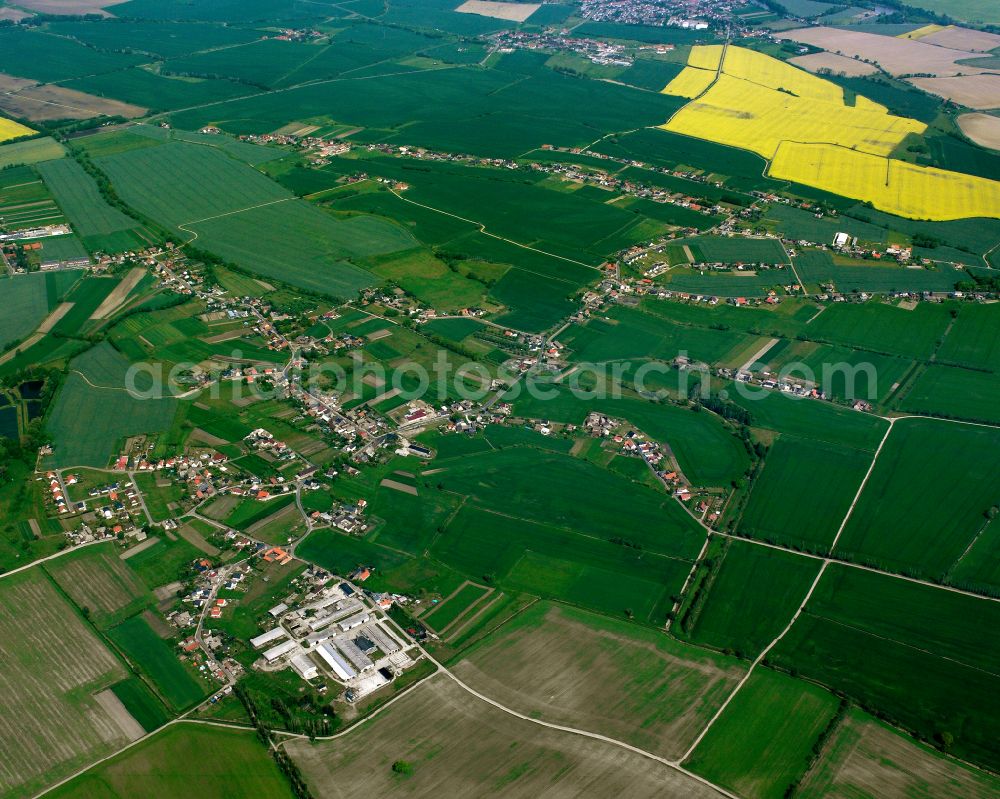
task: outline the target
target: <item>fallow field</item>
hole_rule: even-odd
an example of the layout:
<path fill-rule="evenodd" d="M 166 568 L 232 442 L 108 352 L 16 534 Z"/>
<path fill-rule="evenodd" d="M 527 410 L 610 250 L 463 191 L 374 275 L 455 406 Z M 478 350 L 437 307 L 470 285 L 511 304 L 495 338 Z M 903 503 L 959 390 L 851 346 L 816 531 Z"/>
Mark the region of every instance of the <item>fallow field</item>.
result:
<path fill-rule="evenodd" d="M 0 672 L 0 740 L 6 755 L 0 763 L 0 790 L 6 795 L 32 795 L 43 786 L 130 742 L 130 731 L 117 719 L 94 696 L 127 676 L 127 670 L 92 631 L 41 570 L 35 569 L 4 578 L 0 585 L 0 638 L 3 642 L 4 667 Z"/>
<path fill-rule="evenodd" d="M 544 728 L 529 721 L 513 717 L 470 696 L 443 675 L 427 680 L 371 722 L 334 741 L 314 743 L 295 741 L 285 744 L 313 792 L 320 795 L 335 787 L 342 797 L 386 796 L 437 797 L 445 789 L 460 795 L 493 796 L 530 796 L 542 793 L 554 799 L 574 798 L 584 792 L 603 796 L 621 794 L 637 797 L 660 797 L 665 791 L 699 799 L 717 795 L 711 789 L 663 765 L 608 744 Z M 391 767 L 397 760 L 410 764 L 411 774 L 402 780 Z"/>
<path fill-rule="evenodd" d="M 546 602 L 537 603 L 463 654 L 460 661 L 452 667 L 455 674 L 474 689 L 526 715 L 616 738 L 669 758 L 679 757 L 722 702 L 744 671 L 740 662 L 674 641 L 660 631 L 638 629 L 629 624 Z"/>

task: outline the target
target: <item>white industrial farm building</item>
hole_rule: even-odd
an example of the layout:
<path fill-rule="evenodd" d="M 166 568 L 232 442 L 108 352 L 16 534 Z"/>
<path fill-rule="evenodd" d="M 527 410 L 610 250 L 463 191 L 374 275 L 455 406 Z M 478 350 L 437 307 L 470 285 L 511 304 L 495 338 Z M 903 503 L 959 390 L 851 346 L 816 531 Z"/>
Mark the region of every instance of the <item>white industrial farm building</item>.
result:
<path fill-rule="evenodd" d="M 352 587 L 346 583 L 324 587 L 297 607 L 291 608 L 283 602 L 268 612 L 279 621 L 278 625 L 252 638 L 249 643 L 261 653 L 260 668 L 274 670 L 290 667 L 305 680 L 311 680 L 321 676 L 322 671 L 350 688 L 349 696 L 356 699 L 390 682 L 393 676 L 412 662 L 404 650 L 405 646 L 380 618 L 373 616 Z"/>

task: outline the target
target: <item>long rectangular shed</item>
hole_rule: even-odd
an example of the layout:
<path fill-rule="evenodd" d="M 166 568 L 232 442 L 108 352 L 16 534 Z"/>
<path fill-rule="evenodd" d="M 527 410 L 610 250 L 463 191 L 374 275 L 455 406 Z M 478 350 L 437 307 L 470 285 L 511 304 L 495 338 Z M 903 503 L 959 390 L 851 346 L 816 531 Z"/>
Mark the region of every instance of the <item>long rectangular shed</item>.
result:
<path fill-rule="evenodd" d="M 264 651 L 263 656 L 267 662 L 271 662 L 286 654 L 299 648 L 299 644 L 293 640 L 288 640 L 276 646 Z"/>
<path fill-rule="evenodd" d="M 249 640 L 254 649 L 259 649 L 280 639 L 289 635 L 282 627 L 278 626 Z"/>
<path fill-rule="evenodd" d="M 356 674 L 352 668 L 343 658 L 330 643 L 323 643 L 315 650 L 320 656 L 329 666 L 336 676 L 345 681 L 353 678 Z"/>
<path fill-rule="evenodd" d="M 336 646 L 340 651 L 351 663 L 358 672 L 363 672 L 373 667 L 373 663 L 351 639 L 340 639 L 336 641 Z"/>
<path fill-rule="evenodd" d="M 379 625 L 377 623 L 365 628 L 365 633 L 372 641 L 385 655 L 390 655 L 400 650 L 400 646 L 392 636 Z"/>

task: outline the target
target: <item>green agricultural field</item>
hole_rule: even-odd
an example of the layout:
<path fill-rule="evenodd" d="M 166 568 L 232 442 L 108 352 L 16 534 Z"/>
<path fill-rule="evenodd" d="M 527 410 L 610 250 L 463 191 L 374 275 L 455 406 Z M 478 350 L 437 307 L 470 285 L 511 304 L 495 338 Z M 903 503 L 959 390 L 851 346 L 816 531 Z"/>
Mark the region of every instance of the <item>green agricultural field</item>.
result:
<path fill-rule="evenodd" d="M 844 446 L 781 435 L 768 452 L 763 469 L 754 481 L 749 501 L 738 523 L 740 532 L 761 540 L 804 547 L 822 552 L 831 544 L 872 460 L 871 453 Z"/>
<path fill-rule="evenodd" d="M 157 147 L 130 150 L 96 159 L 127 203 L 149 217 L 176 229 L 183 237 L 253 273 L 321 293 L 347 297 L 374 281 L 369 274 L 346 260 L 384 254 L 413 247 L 413 238 L 398 226 L 364 215 L 341 220 L 300 200 L 262 174 L 217 149 L 174 140 Z"/>
<path fill-rule="evenodd" d="M 876 404 L 883 403 L 913 366 L 913 361 L 908 358 L 855 349 L 846 346 L 800 341 L 789 341 L 782 347 L 776 346 L 764 356 L 766 369 L 774 373 L 804 379 L 814 384 L 826 397 L 837 400 L 864 400 Z"/>
<path fill-rule="evenodd" d="M 189 723 L 169 728 L 122 754 L 85 772 L 52 793 L 53 799 L 109 799 L 126 796 L 142 799 L 181 799 L 194 791 L 206 799 L 228 799 L 235 796 L 253 796 L 262 799 L 290 799 L 294 796 L 286 778 L 277 767 L 265 748 L 251 731 L 207 726 Z"/>
<path fill-rule="evenodd" d="M 144 52 L 166 57 L 175 56 L 212 48 L 237 45 L 253 41 L 260 36 L 256 31 L 219 24 L 202 24 L 187 22 L 166 23 L 161 21 L 141 20 L 126 22 L 116 21 L 112 23 L 90 20 L 50 22 L 50 29 L 57 35 L 68 36 L 103 50 L 118 50 L 124 45 L 140 43 Z"/>
<path fill-rule="evenodd" d="M 920 358 L 928 358 L 947 329 L 950 319 L 950 308 L 945 304 L 921 303 L 912 311 L 875 301 L 871 301 L 861 305 L 837 304 L 830 306 L 809 325 L 808 334 L 811 339 L 889 354 Z"/>
<path fill-rule="evenodd" d="M 993 332 L 1000 321 L 1000 305 L 994 303 L 981 305 L 962 305 L 937 355 L 938 362 L 980 369 L 1000 369 L 1000 343 Z"/>
<path fill-rule="evenodd" d="M 843 567 L 829 568 L 801 617 L 769 657 L 784 668 L 794 668 L 804 676 L 843 692 L 863 706 L 878 708 L 889 719 L 929 740 L 948 734 L 954 740 L 951 751 L 962 758 L 994 768 L 998 761 L 994 745 L 997 735 L 999 677 L 994 672 L 998 649 L 990 632 L 999 621 L 996 603 Z"/>
<path fill-rule="evenodd" d="M 71 335 L 78 333 L 86 327 L 92 326 L 91 317 L 101 304 L 121 282 L 114 278 L 99 278 L 95 277 L 82 280 L 75 285 L 71 292 L 66 295 L 65 301 L 72 304 L 71 308 L 58 320 L 52 329 L 56 334 Z"/>
<path fill-rule="evenodd" d="M 830 403 L 794 397 L 778 392 L 746 387 L 741 384 L 732 384 L 726 389 L 730 399 L 750 412 L 753 426 L 799 438 L 841 445 L 873 452 L 878 445 L 887 428 L 885 421 L 873 415 L 858 413 Z"/>
<path fill-rule="evenodd" d="M 1000 594 L 1000 563 L 994 554 L 1000 544 L 1000 523 L 994 519 L 984 526 L 967 552 L 963 554 L 953 567 L 948 579 L 950 584 L 960 587 L 996 595 Z"/>
<path fill-rule="evenodd" d="M 739 332 L 759 336 L 781 338 L 793 338 L 806 331 L 805 323 L 823 307 L 810 301 L 787 298 L 775 306 L 766 305 L 747 307 L 738 307 L 728 304 L 711 306 L 704 303 L 669 301 L 650 299 L 643 300 L 640 305 L 643 311 L 669 322 L 680 325 L 716 330 Z"/>
<path fill-rule="evenodd" d="M 739 692 L 685 763 L 686 767 L 718 784 L 754 799 L 781 799 L 789 786 L 804 774 L 810 763 L 812 747 L 837 712 L 838 700 L 822 689 L 765 668 L 758 668 Z"/>
<path fill-rule="evenodd" d="M 176 710 L 182 710 L 204 698 L 210 690 L 208 684 L 199 682 L 177 658 L 178 650 L 159 637 L 142 616 L 135 616 L 106 632 L 109 639 L 136 665 L 140 672 L 149 678 L 168 705 Z"/>
<path fill-rule="evenodd" d="M 744 190 L 767 187 L 774 184 L 762 177 L 767 163 L 759 156 L 750 152 L 657 129 L 644 128 L 622 135 L 610 137 L 594 146 L 594 151 L 671 169 L 685 166 L 708 175 L 716 175 L 739 179 L 736 181 L 726 181 L 728 185 L 738 184 Z"/>
<path fill-rule="evenodd" d="M 431 612 L 422 614 L 421 619 L 422 623 L 429 624 L 436 630 L 440 631 L 446 628 L 467 610 L 474 605 L 487 594 L 488 589 L 472 583 L 468 583 L 434 607 Z"/>
<path fill-rule="evenodd" d="M 380 260 L 377 266 L 372 267 L 372 272 L 381 278 L 391 280 L 422 302 L 442 311 L 451 312 L 482 305 L 487 289 L 485 284 L 451 271 L 447 265 L 426 251 L 416 250 L 409 252 L 404 252 L 395 257 Z M 441 320 L 445 322 L 461 320 Z"/>
<path fill-rule="evenodd" d="M 394 252 L 412 247 L 413 241 L 406 231 L 372 217 L 361 216 L 340 220 L 297 199 L 275 205 L 249 209 L 224 218 L 190 222 L 186 225 L 204 246 L 228 261 L 265 278 L 274 278 L 293 286 L 336 297 L 352 298 L 359 290 L 377 281 L 368 273 L 348 260 Z"/>
<path fill-rule="evenodd" d="M 7 349 L 13 342 L 22 340 L 33 332 L 79 278 L 80 272 L 71 271 L 44 274 L 36 273 L 0 279 L 0 293 L 4 300 L 4 311 L 0 318 L 0 348 Z"/>
<path fill-rule="evenodd" d="M 453 518 L 431 547 L 431 554 L 446 565 L 476 580 L 485 580 L 516 591 L 564 601 L 621 618 L 631 615 L 639 621 L 662 622 L 670 608 L 670 595 L 679 590 L 690 568 L 690 562 L 682 559 L 646 552 L 548 525 L 502 515 L 466 505 Z"/>
<path fill-rule="evenodd" d="M 83 237 L 103 236 L 139 227 L 138 222 L 107 203 L 100 194 L 96 183 L 80 164 L 70 158 L 41 163 L 37 168 L 76 232 Z"/>
<path fill-rule="evenodd" d="M 34 228 L 43 225 L 62 224 L 66 221 L 48 190 L 34 169 L 22 166 L 3 169 L 0 175 L 0 217 L 6 230 L 22 230 Z M 45 243 L 50 245 L 60 241 L 59 237 L 45 237 Z M 73 237 L 61 237 L 65 241 Z"/>
<path fill-rule="evenodd" d="M 734 651 L 745 657 L 755 657 L 786 625 L 801 603 L 819 570 L 819 561 L 732 539 L 723 550 L 697 595 L 693 598 L 686 615 L 679 618 L 681 630 L 694 642 L 727 651 Z"/>
<path fill-rule="evenodd" d="M 794 260 L 796 272 L 810 291 L 818 291 L 820 286 L 832 285 L 840 292 L 864 291 L 868 292 L 923 291 L 948 292 L 954 290 L 955 284 L 966 279 L 965 272 L 943 264 L 933 268 L 910 268 L 873 261 L 857 262 L 837 258 L 825 251 L 807 250 L 800 253 Z"/>
<path fill-rule="evenodd" d="M 689 294 L 714 296 L 724 298 L 756 297 L 762 299 L 772 292 L 780 292 L 782 288 L 796 282 L 793 274 L 790 268 L 774 268 L 755 272 L 751 270 L 743 271 L 709 271 L 679 266 L 657 278 L 657 282 L 662 283 L 670 290 Z"/>
<path fill-rule="evenodd" d="M 123 52 L 111 53 L 87 47 L 68 38 L 57 37 L 28 26 L 11 25 L 0 30 L 0 71 L 20 77 L 30 78 L 41 82 L 60 81 L 70 78 L 122 69 L 141 62 L 142 56 Z"/>
<path fill-rule="evenodd" d="M 105 467 L 125 437 L 142 433 L 161 433 L 169 428 L 177 407 L 177 401 L 171 397 L 140 399 L 133 397 L 126 388 L 126 377 L 129 367 L 128 361 L 107 343 L 102 343 L 72 361 L 69 374 L 59 391 L 46 425 L 55 442 L 55 451 L 51 459 L 52 464 L 62 467 L 75 466 Z M 136 387 L 140 390 L 148 390 L 149 386 L 137 378 Z"/>
<path fill-rule="evenodd" d="M 608 133 L 622 129 L 623 119 L 632 127 L 661 124 L 681 103 L 675 98 L 620 85 L 562 75 L 545 66 L 546 54 L 522 52 L 505 55 L 492 69 L 469 66 L 442 69 L 398 69 L 364 79 L 306 84 L 278 93 L 229 101 L 172 115 L 174 126 L 192 130 L 212 122 L 232 133 L 274 130 L 292 121 L 322 115 L 379 131 L 379 138 L 443 150 L 513 158 L 549 142 L 581 147 Z M 445 119 L 435 112 L 442 102 L 457 110 Z M 426 25 L 426 6 L 413 8 L 422 25 Z M 409 122 L 404 131 L 396 127 Z"/>
<path fill-rule="evenodd" d="M 22 370 L 35 366 L 48 366 L 62 369 L 69 361 L 87 348 L 87 344 L 78 340 L 69 340 L 59 338 L 50 334 L 45 336 L 30 346 L 23 346 L 17 350 L 17 354 L 0 366 L 0 375 L 7 377 L 15 375 Z"/>
<path fill-rule="evenodd" d="M 373 497 L 369 497 L 369 512 L 378 518 L 385 520 L 385 524 L 375 532 L 373 540 L 385 546 L 415 555 L 423 553 L 430 544 L 438 530 L 458 507 L 461 498 L 428 488 L 419 488 L 417 496 L 388 487 L 378 486 Z"/>
<path fill-rule="evenodd" d="M 687 245 L 691 251 L 696 263 L 754 264 L 788 264 L 790 260 L 781 242 L 773 238 L 757 238 L 706 236 L 697 238 L 677 240 L 674 245 Z"/>
<path fill-rule="evenodd" d="M 997 502 L 995 475 L 989 460 L 1000 444 L 1000 436 L 995 429 L 927 419 L 905 419 L 896 422 L 839 542 L 835 554 L 901 572 L 939 579 L 958 561 L 984 523 L 984 513 Z"/>
<path fill-rule="evenodd" d="M 637 487 L 624 478 L 606 472 L 592 464 L 573 457 L 546 452 L 527 446 L 507 448 L 455 461 L 433 477 L 444 490 L 465 496 L 479 506 L 513 518 L 537 521 L 587 536 L 607 540 L 623 533 L 617 497 L 629 495 L 628 539 L 645 549 L 662 555 L 691 558 L 700 546 L 701 538 L 687 516 L 666 493 Z M 520 497 L 515 507 L 510 505 L 510 497 Z"/>
<path fill-rule="evenodd" d="M 460 678 L 475 689 L 531 717 L 607 735 L 667 757 L 679 757 L 743 675 L 743 666 L 734 660 L 674 641 L 660 631 L 639 629 L 627 622 L 607 619 L 586 612 L 541 601 L 461 654 L 461 660 L 452 667 Z"/>
<path fill-rule="evenodd" d="M 526 177 L 522 172 L 428 162 L 417 169 L 400 159 L 366 159 L 363 163 L 365 170 L 371 174 L 405 182 L 409 187 L 402 196 L 408 202 L 453 215 L 483 226 L 489 233 L 556 254 L 572 255 L 578 252 L 586 263 L 598 266 L 599 258 L 608 253 L 602 243 L 618 235 L 625 235 L 627 239 L 611 247 L 611 251 L 630 245 L 627 232 L 643 219 L 638 211 L 605 202 L 612 196 L 602 191 L 594 198 L 584 197 L 582 191 L 572 192 L 555 191 L 535 172 Z"/>
<path fill-rule="evenodd" d="M 9 796 L 27 796 L 129 743 L 132 736 L 94 696 L 127 676 L 126 667 L 113 655 L 42 570 L 34 569 L 4 578 L 0 585 L 0 634 L 7 654 L 0 678 L 0 712 L 5 720 L 18 720 L 15 726 L 5 726 L 0 736 L 8 760 L 0 776 L 0 791 Z"/>
<path fill-rule="evenodd" d="M 131 716 L 139 723 L 146 732 L 152 732 L 165 724 L 170 718 L 164 704 L 151 690 L 141 678 L 133 676 L 115 685 L 111 689 L 128 711 Z"/>
<path fill-rule="evenodd" d="M 53 139 L 45 137 L 16 142 L 0 146 L 0 170 L 18 164 L 33 164 L 63 158 L 66 154 L 64 147 Z"/>
<path fill-rule="evenodd" d="M 717 329 L 672 325 L 653 315 L 634 309 L 618 307 L 612 309 L 604 319 L 592 319 L 584 325 L 572 328 L 559 339 L 572 350 L 574 359 L 594 363 L 628 359 L 648 358 L 668 362 L 683 354 L 695 360 L 713 364 L 728 362 L 731 352 L 758 349 L 766 340 Z"/>
<path fill-rule="evenodd" d="M 202 552 L 181 538 L 175 541 L 159 538 L 154 545 L 128 556 L 126 563 L 136 573 L 149 589 L 156 588 L 174 582 L 190 575 L 190 567 L 194 559 L 204 557 Z"/>
<path fill-rule="evenodd" d="M 495 321 L 516 330 L 533 332 L 546 330 L 572 313 L 575 307 L 574 302 L 570 299 L 579 289 L 580 284 L 556 279 L 546 278 L 522 269 L 511 269 L 491 288 L 490 297 L 513 310 L 498 317 Z M 511 258 L 513 262 L 519 259 Z"/>
<path fill-rule="evenodd" d="M 995 424 L 1000 423 L 1000 406 L 997 401 L 1000 391 L 1000 373 L 976 371 L 932 364 L 922 372 L 899 403 L 900 409 L 912 413 L 950 417 Z"/>
<path fill-rule="evenodd" d="M 232 213 L 248 208 L 291 198 L 287 192 L 260 173 L 215 149 L 182 142 L 168 142 L 159 146 L 125 151 L 97 158 L 95 162 L 108 176 L 123 199 L 141 212 L 163 224 L 172 226 Z"/>
<path fill-rule="evenodd" d="M 90 75 L 67 81 L 67 88 L 112 98 L 156 111 L 166 111 L 192 104 L 220 102 L 234 97 L 255 93 L 255 89 L 226 80 L 216 79 L 187 78 L 157 74 L 145 68 L 136 67 L 110 73 Z"/>
<path fill-rule="evenodd" d="M 240 47 L 212 48 L 200 53 L 167 61 L 163 67 L 163 71 L 180 74 L 207 74 L 223 76 L 251 87 L 278 87 L 292 85 L 306 81 L 328 79 L 345 72 L 351 72 L 419 50 L 432 44 L 432 40 L 404 29 L 382 26 L 348 25 L 346 30 L 335 35 L 331 42 L 291 42 L 269 39 L 248 43 Z M 397 64 L 385 64 L 386 71 L 399 69 Z"/>
<path fill-rule="evenodd" d="M 228 526 L 240 529 L 244 529 L 266 518 L 293 503 L 295 494 L 287 494 L 265 502 L 253 500 L 243 500 L 225 516 L 224 523 Z"/>
<path fill-rule="evenodd" d="M 165 485 L 161 485 L 155 474 L 143 473 L 137 473 L 135 477 L 136 486 L 141 491 L 147 508 L 154 521 L 161 521 L 176 516 L 171 506 L 177 504 L 186 491 L 185 487 L 171 480 L 164 481 Z"/>

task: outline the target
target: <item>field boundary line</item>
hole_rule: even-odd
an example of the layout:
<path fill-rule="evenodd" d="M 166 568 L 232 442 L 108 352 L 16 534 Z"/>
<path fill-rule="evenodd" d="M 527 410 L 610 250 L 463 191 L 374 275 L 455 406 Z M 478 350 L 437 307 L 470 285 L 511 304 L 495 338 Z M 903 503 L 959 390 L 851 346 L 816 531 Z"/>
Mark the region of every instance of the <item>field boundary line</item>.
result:
<path fill-rule="evenodd" d="M 474 503 L 470 507 L 474 510 L 509 519 L 518 522 L 539 524 L 532 520 L 493 509 L 486 508 Z M 547 524 L 546 526 L 590 540 L 597 541 L 606 541 L 599 536 L 581 532 L 572 528 L 556 524 Z M 650 549 L 644 551 L 652 556 L 680 562 L 691 562 L 691 558 L 678 555 L 672 555 Z"/>
<path fill-rule="evenodd" d="M 598 272 L 602 271 L 600 267 L 595 266 L 570 258 L 552 253 L 520 243 L 488 231 L 485 224 L 411 200 L 402 196 L 394 188 L 389 191 L 403 201 L 477 226 L 482 234 L 521 248 L 536 252 L 544 255 L 591 269 Z"/>
<path fill-rule="evenodd" d="M 198 224 L 209 221 L 234 215 L 259 208 L 293 200 L 298 198 L 294 196 L 290 196 L 235 210 L 200 219 L 183 222 L 178 224 L 177 228 L 193 234 L 196 239 L 199 235 L 194 231 L 187 230 L 186 226 Z"/>
<path fill-rule="evenodd" d="M 827 558 L 821 558 L 821 565 L 805 596 L 785 627 L 758 655 L 751 664 L 746 673 L 699 734 L 680 760 L 680 763 L 689 758 L 752 675 L 756 668 L 789 632 L 804 611 L 831 561 Z M 893 428 L 893 421 L 889 420 L 889 426 L 873 456 L 871 464 L 857 491 L 853 501 L 842 521 L 839 529 L 830 547 L 830 553 L 832 553 L 842 532 L 846 526 L 876 464 L 880 453 Z"/>
<path fill-rule="evenodd" d="M 721 531 L 711 530 L 712 534 L 729 539 L 784 552 L 789 554 L 860 570 L 890 578 L 897 579 L 934 589 L 941 590 L 966 596 L 973 599 L 995 602 L 1000 602 L 1000 598 L 967 590 L 950 585 L 944 584 L 887 571 L 841 558 L 825 556 L 755 539 Z"/>
<path fill-rule="evenodd" d="M 810 612 L 811 617 L 884 641 L 934 657 L 984 674 L 994 678 L 1000 679 L 1000 673 L 991 671 L 980 666 L 974 665 L 961 660 L 920 647 L 883 635 L 865 629 L 838 619 Z"/>
<path fill-rule="evenodd" d="M 680 759 L 678 764 L 688 759 L 745 684 L 749 680 L 756 668 L 767 655 L 786 635 L 800 616 L 819 583 L 828 565 L 828 561 L 823 561 L 813 581 L 804 598 L 788 623 L 775 639 L 770 642 L 754 660 L 744 675 Z"/>
<path fill-rule="evenodd" d="M 618 747 L 655 761 L 696 781 L 730 799 L 739 799 L 738 796 L 681 766 L 679 761 L 673 761 L 623 741 L 600 734 L 531 717 L 507 707 L 470 687 L 459 678 L 429 655 L 425 655 L 431 662 L 436 664 L 440 671 L 468 693 L 487 704 L 511 716 L 546 728 L 595 740 Z"/>
<path fill-rule="evenodd" d="M 76 369 L 69 370 L 68 374 L 76 374 L 80 376 L 88 386 L 97 390 L 101 390 L 120 391 L 130 395 L 131 397 L 131 393 L 126 387 L 113 387 L 94 384 L 84 373 Z"/>
<path fill-rule="evenodd" d="M 112 543 L 108 540 L 104 539 L 99 539 L 67 548 L 51 555 L 38 559 L 31 562 L 7 571 L 0 573 L 0 580 L 10 577 L 35 567 L 77 551 L 81 549 L 99 544 Z"/>
<path fill-rule="evenodd" d="M 829 555 L 833 554 L 841 535 L 846 527 L 861 496 L 874 470 L 881 452 L 885 444 L 891 435 L 896 418 L 886 420 L 889 426 L 875 451 L 870 465 L 864 477 L 861 482 L 853 500 L 846 513 L 834 538 L 829 547 Z"/>

